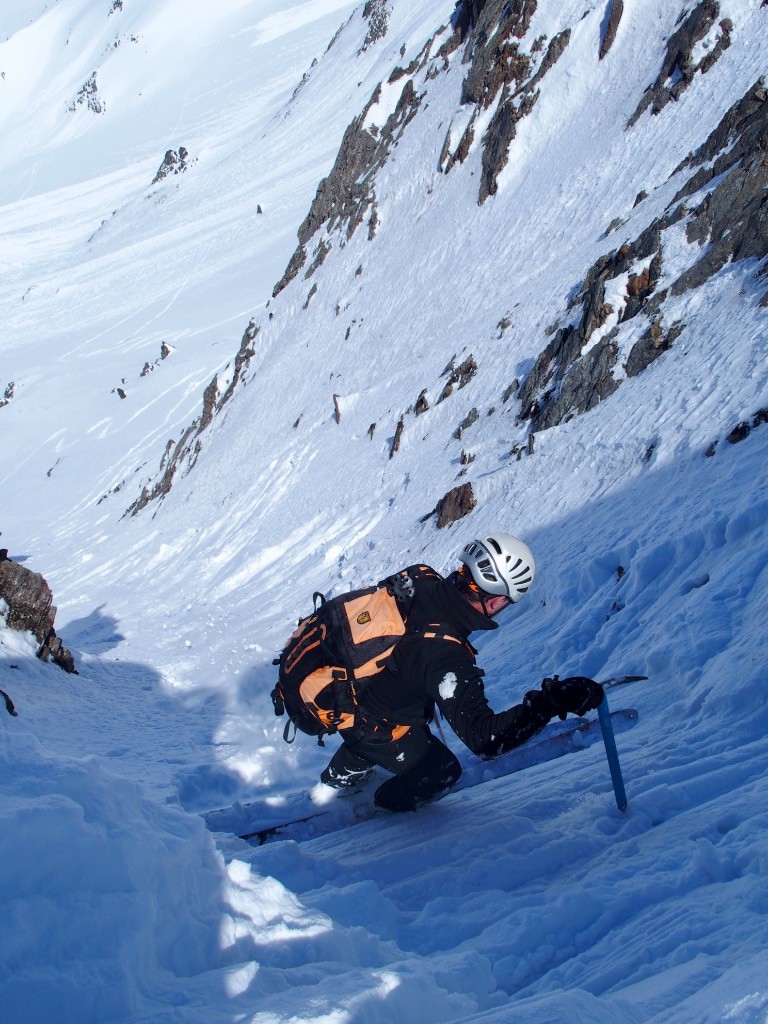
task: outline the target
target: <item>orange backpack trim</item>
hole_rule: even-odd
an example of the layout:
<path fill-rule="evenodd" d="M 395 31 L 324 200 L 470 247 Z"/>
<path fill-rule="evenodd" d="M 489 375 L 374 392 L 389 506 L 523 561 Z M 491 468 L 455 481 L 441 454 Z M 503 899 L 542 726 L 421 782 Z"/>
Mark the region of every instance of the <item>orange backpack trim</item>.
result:
<path fill-rule="evenodd" d="M 463 646 L 474 656 L 476 652 L 469 642 L 444 631 L 438 622 L 416 630 L 406 630 L 407 613 L 414 595 L 414 580 L 442 577 L 428 566 L 416 565 L 395 574 L 374 587 L 356 591 L 326 601 L 322 595 L 315 595 L 322 603 L 312 615 L 300 621 L 276 663 L 280 666 L 279 678 L 272 695 L 276 715 L 289 714 L 284 736 L 287 742 L 290 724 L 317 738 L 320 745 L 325 734 L 348 729 L 355 723 L 355 710 L 359 703 L 357 682 L 363 688 L 373 684 L 400 641 L 422 638 L 448 640 Z M 411 726 L 387 722 L 382 724 L 395 740 L 405 735 Z"/>
<path fill-rule="evenodd" d="M 326 666 L 318 669 L 310 674 L 299 686 L 299 693 L 308 710 L 325 726 L 328 732 L 347 729 L 354 724 L 354 713 L 339 712 L 335 709 L 333 699 L 333 688 L 334 676 L 339 670 L 331 666 Z"/>

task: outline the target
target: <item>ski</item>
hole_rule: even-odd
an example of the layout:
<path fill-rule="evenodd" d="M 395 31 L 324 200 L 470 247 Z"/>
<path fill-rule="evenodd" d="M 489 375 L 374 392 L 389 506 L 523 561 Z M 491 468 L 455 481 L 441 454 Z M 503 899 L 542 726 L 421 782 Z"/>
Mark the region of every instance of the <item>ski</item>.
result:
<path fill-rule="evenodd" d="M 371 805 L 370 786 L 360 794 L 346 795 L 342 792 L 329 803 L 319 806 L 313 802 L 309 793 L 303 792 L 282 806 L 282 818 L 279 809 L 257 801 L 209 812 L 203 816 L 208 828 L 215 832 L 229 832 L 254 845 L 260 846 L 273 840 L 317 838 L 387 813 Z M 603 738 L 599 719 L 578 718 L 550 724 L 542 733 L 522 746 L 492 760 L 474 762 L 464 766 L 462 777 L 452 792 L 470 788 L 547 762 L 588 747 Z M 615 733 L 623 732 L 635 725 L 639 717 L 636 709 L 623 709 L 610 712 L 610 721 Z"/>

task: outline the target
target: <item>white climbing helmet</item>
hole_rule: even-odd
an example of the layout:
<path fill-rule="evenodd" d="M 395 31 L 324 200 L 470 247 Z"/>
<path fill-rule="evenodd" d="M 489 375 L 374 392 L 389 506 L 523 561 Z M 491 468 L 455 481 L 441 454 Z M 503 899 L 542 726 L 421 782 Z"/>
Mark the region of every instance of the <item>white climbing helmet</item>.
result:
<path fill-rule="evenodd" d="M 483 536 L 470 542 L 459 556 L 461 561 L 467 566 L 476 584 L 488 594 L 506 596 L 514 603 L 524 596 L 533 582 L 535 571 L 535 562 L 531 551 L 523 541 L 509 534 L 499 532 Z"/>

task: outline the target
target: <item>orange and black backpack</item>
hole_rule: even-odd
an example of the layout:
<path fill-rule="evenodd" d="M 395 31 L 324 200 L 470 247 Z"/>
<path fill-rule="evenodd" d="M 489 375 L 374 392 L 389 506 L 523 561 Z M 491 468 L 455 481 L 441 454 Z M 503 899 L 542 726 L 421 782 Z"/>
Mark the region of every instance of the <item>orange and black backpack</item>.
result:
<path fill-rule="evenodd" d="M 359 694 L 375 675 L 381 672 L 398 642 L 405 634 L 408 611 L 415 593 L 415 583 L 423 579 L 443 579 L 436 571 L 427 566 L 415 565 L 387 578 L 376 587 L 357 590 L 328 600 L 320 593 L 314 595 L 315 611 L 301 621 L 274 664 L 279 665 L 279 679 L 271 694 L 276 716 L 289 715 L 283 735 L 286 742 L 292 742 L 296 733 L 289 739 L 291 723 L 298 730 L 317 737 L 322 746 L 323 735 L 352 727 Z"/>

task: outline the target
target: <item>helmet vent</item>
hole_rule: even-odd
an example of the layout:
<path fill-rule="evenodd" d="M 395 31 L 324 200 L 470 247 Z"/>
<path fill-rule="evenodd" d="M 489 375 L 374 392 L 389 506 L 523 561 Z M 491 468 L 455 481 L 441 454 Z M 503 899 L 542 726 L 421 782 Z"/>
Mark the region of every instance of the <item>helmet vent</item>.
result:
<path fill-rule="evenodd" d="M 487 543 L 495 550 L 498 555 L 502 555 L 502 549 L 498 542 L 492 537 L 487 538 Z"/>

